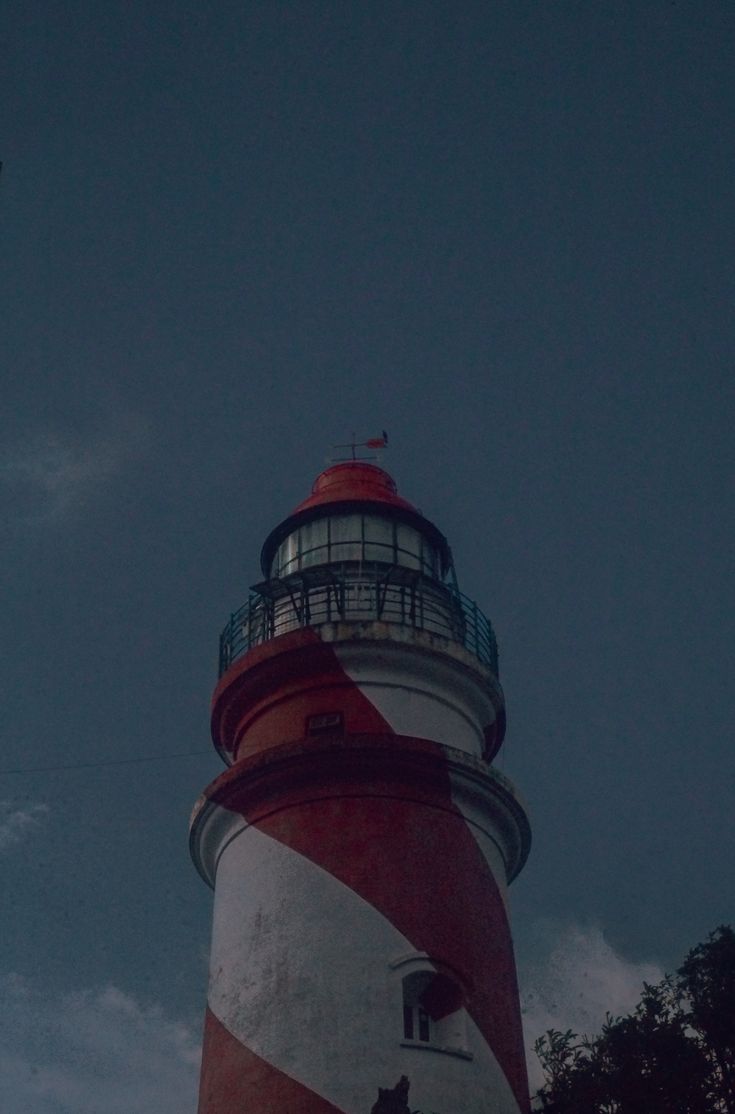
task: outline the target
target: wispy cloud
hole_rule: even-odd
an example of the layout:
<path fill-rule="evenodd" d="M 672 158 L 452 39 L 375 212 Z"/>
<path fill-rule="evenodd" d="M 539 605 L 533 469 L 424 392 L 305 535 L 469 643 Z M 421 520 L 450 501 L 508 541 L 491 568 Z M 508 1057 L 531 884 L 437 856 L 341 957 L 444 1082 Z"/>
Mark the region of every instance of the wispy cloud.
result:
<path fill-rule="evenodd" d="M 21 841 L 39 827 L 43 819 L 49 811 L 48 806 L 38 803 L 18 808 L 11 800 L 0 800 L 0 853 Z"/>
<path fill-rule="evenodd" d="M 118 419 L 111 430 L 83 439 L 64 436 L 56 432 L 38 432 L 0 444 L 0 488 L 11 517 L 27 522 L 47 522 L 64 517 L 84 507 L 94 495 L 138 453 L 148 440 L 147 425 L 134 416 L 128 415 Z"/>
<path fill-rule="evenodd" d="M 114 986 L 50 997 L 41 986 L 14 975 L 0 980 L 4 1008 L 0 1013 L 0 1109 L 38 1114 L 162 1114 L 195 1114 L 199 1056 L 199 1044 L 188 1027 L 168 1017 L 158 1006 L 143 1005 Z"/>
<path fill-rule="evenodd" d="M 543 1082 L 538 1060 L 532 1049 L 536 1039 L 550 1028 L 565 1031 L 570 1028 L 577 1033 L 593 1035 L 599 1032 L 608 1011 L 614 1015 L 622 1015 L 631 1011 L 639 1001 L 644 982 L 655 983 L 664 977 L 664 970 L 655 962 L 634 962 L 620 955 L 609 943 L 600 929 L 595 927 L 563 926 L 549 924 L 539 931 L 539 948 L 536 959 L 522 973 L 522 1007 L 531 1089 L 536 1090 Z"/>

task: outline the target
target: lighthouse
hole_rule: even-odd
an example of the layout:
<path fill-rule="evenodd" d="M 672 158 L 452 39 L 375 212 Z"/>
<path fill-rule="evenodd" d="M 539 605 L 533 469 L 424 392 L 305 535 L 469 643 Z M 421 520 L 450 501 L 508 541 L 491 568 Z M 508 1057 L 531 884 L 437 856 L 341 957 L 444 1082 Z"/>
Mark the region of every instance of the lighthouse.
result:
<path fill-rule="evenodd" d="M 227 624 L 220 639 L 220 675 L 212 701 L 212 740 L 228 769 L 203 791 L 192 814 L 190 845 L 195 865 L 214 892 L 213 925 L 198 1114 L 366 1114 L 382 1108 L 437 1114 L 527 1114 L 529 1102 L 506 888 L 525 863 L 531 837 L 525 808 L 511 782 L 491 764 L 505 736 L 505 711 L 493 627 L 479 608 L 459 591 L 450 546 L 438 528 L 398 492 L 390 474 L 370 462 L 351 460 L 333 464 L 318 476 L 308 497 L 268 535 L 261 551 L 261 578 Z"/>

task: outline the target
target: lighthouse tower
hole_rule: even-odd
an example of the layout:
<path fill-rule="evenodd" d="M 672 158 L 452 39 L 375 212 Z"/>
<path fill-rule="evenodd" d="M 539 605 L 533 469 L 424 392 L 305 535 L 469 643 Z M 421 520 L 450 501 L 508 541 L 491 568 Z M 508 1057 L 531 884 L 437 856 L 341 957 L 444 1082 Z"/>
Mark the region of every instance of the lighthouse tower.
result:
<path fill-rule="evenodd" d="M 262 549 L 262 580 L 228 622 L 220 642 L 220 679 L 213 696 L 212 729 L 215 746 L 229 768 L 204 791 L 191 818 L 191 851 L 197 868 L 214 890 L 214 920 L 198 1114 L 370 1114 L 381 1088 L 395 1093 L 424 1114 L 527 1114 L 528 1092 L 506 888 L 525 861 L 531 837 L 525 810 L 511 783 L 490 764 L 503 739 L 505 716 L 493 630 L 479 608 L 458 591 L 449 545 L 440 531 L 398 492 L 389 474 L 368 462 L 349 461 L 332 465 L 316 479 L 310 496 L 270 533 Z"/>

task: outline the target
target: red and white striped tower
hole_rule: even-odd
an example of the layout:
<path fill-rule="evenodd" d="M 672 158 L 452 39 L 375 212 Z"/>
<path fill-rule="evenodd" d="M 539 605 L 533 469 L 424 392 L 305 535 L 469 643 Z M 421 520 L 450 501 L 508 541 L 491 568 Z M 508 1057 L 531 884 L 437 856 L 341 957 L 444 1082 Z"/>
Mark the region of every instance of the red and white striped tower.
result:
<path fill-rule="evenodd" d="M 221 636 L 221 678 L 213 696 L 213 742 L 230 768 L 209 786 L 193 810 L 191 852 L 201 875 L 214 887 L 214 922 L 198 1114 L 369 1114 L 381 1088 L 392 1088 L 403 1074 L 410 1080 L 410 1108 L 438 1114 L 517 1114 L 528 1111 L 527 1079 L 505 887 L 524 864 L 531 838 L 525 810 L 510 782 L 489 764 L 502 742 L 505 715 L 494 636 L 488 620 L 457 589 L 449 546 L 439 530 L 402 497 L 388 474 L 370 463 L 351 461 L 332 465 L 317 478 L 310 496 L 268 536 L 262 551 L 263 576 Z"/>

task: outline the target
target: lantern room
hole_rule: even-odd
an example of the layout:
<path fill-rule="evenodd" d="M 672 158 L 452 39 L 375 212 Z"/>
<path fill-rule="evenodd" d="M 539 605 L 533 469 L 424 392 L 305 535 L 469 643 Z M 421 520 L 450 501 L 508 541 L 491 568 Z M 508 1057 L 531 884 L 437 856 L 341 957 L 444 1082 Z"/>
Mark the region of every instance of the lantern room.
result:
<path fill-rule="evenodd" d="M 330 624 L 380 622 L 420 630 L 461 644 L 498 676 L 497 647 L 491 625 L 474 603 L 459 593 L 449 544 L 443 534 L 419 510 L 398 494 L 393 478 L 380 468 L 364 461 L 347 461 L 330 466 L 318 476 L 308 497 L 268 535 L 261 552 L 261 567 L 265 580 L 251 587 L 248 601 L 232 614 L 220 640 L 220 673 L 255 646 L 302 627 L 326 629 Z"/>
<path fill-rule="evenodd" d="M 282 578 L 314 566 L 347 562 L 372 562 L 414 570 L 428 577 L 443 580 L 452 572 L 451 554 L 445 537 L 407 501 L 399 496 L 393 479 L 381 469 L 368 463 L 352 461 L 333 465 L 317 477 L 310 496 L 270 534 L 263 547 L 261 562 L 264 575 L 270 579 Z"/>

